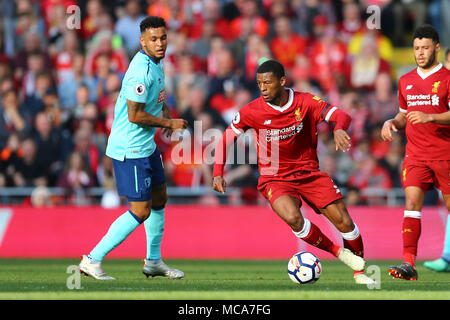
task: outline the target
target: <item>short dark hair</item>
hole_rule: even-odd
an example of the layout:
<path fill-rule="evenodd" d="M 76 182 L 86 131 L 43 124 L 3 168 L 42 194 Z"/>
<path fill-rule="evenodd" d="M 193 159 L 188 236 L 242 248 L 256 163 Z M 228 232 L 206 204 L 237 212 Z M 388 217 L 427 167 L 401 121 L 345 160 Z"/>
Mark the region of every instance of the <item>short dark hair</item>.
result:
<path fill-rule="evenodd" d="M 271 72 L 279 79 L 280 79 L 285 76 L 285 70 L 282 64 L 279 62 L 275 60 L 271 59 L 266 61 L 260 65 L 257 69 L 256 73 L 264 73 Z"/>
<path fill-rule="evenodd" d="M 450 48 L 448 48 L 447 50 L 446 48 L 445 54 L 444 58 L 445 57 L 446 60 L 447 58 L 450 53 Z"/>
<path fill-rule="evenodd" d="M 166 23 L 164 19 L 160 17 L 156 16 L 149 16 L 147 17 L 141 21 L 140 26 L 140 32 L 143 33 L 148 29 L 151 28 L 155 28 L 166 27 Z"/>
<path fill-rule="evenodd" d="M 431 39 L 432 39 L 433 43 L 435 44 L 440 43 L 439 39 L 439 35 L 437 31 L 432 25 L 428 24 L 424 24 L 416 29 L 413 36 L 413 40 L 417 38 L 420 39 L 424 38 Z"/>

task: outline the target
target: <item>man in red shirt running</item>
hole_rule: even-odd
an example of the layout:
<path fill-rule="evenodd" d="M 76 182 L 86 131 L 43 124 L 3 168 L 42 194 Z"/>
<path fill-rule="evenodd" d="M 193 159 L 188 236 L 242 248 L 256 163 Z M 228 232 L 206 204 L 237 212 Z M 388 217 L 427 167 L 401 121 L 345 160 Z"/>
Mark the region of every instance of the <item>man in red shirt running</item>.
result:
<path fill-rule="evenodd" d="M 418 67 L 401 77 L 398 84 L 399 112 L 394 119 L 387 120 L 383 126 L 381 133 L 383 140 L 392 141 L 392 131 L 396 132 L 402 129 L 406 130 L 407 141 L 402 172 L 402 180 L 406 199 L 402 229 L 403 245 L 403 261 L 402 265 L 390 267 L 388 271 L 392 277 L 410 280 L 418 280 L 418 274 L 415 266 L 418 243 L 421 231 L 421 212 L 426 191 L 434 186 L 441 190 L 448 210 L 450 210 L 450 99 L 450 71 L 443 67 L 438 61 L 438 53 L 440 49 L 439 36 L 436 30 L 430 25 L 425 25 L 420 27 L 415 31 L 413 39 L 414 55 Z"/>
<path fill-rule="evenodd" d="M 270 203 L 273 210 L 290 226 L 297 237 L 314 246 L 331 253 L 354 270 L 354 281 L 359 284 L 374 284 L 373 280 L 364 274 L 363 243 L 358 227 L 353 222 L 348 213 L 340 191 L 328 175 L 320 171 L 317 154 L 317 124 L 323 121 L 335 123 L 334 136 L 337 150 L 348 151 L 350 147 L 350 139 L 345 130 L 350 126 L 351 118 L 347 114 L 312 94 L 296 92 L 289 88 L 285 88 L 286 79 L 284 67 L 278 61 L 268 60 L 260 65 L 257 70 L 257 83 L 262 95 L 240 109 L 216 146 L 213 185 L 213 189 L 224 194 L 226 190 L 226 183 L 223 177 L 223 172 L 227 151 L 241 133 L 251 129 L 255 137 L 260 175 L 258 189 Z M 300 209 L 303 200 L 317 212 L 324 215 L 342 233 L 344 248 L 333 243 L 318 227 L 302 216 Z"/>

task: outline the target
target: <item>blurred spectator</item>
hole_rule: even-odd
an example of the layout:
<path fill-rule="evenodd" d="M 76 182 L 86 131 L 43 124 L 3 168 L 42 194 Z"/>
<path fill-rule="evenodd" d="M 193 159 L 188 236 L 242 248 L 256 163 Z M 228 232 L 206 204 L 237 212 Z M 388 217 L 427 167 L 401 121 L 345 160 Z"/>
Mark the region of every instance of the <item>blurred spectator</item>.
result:
<path fill-rule="evenodd" d="M 398 1 L 394 1 L 393 5 L 393 9 L 395 25 L 394 29 L 393 40 L 395 44 L 400 46 L 405 45 L 406 41 L 405 36 L 405 26 L 410 17 L 412 17 L 411 21 L 413 26 L 412 29 L 414 30 L 418 27 L 422 25 L 426 22 L 427 12 L 426 0 L 400 0 Z"/>
<path fill-rule="evenodd" d="M 365 31 L 355 33 L 351 38 L 348 45 L 349 55 L 357 55 L 361 53 L 365 44 L 369 41 L 373 42 L 373 46 L 374 46 L 379 57 L 384 60 L 388 62 L 392 61 L 393 55 L 393 49 L 392 42 L 385 36 L 381 33 L 376 30 L 363 30 Z"/>
<path fill-rule="evenodd" d="M 332 94 L 342 90 L 342 86 L 345 86 L 345 77 L 347 53 L 347 48 L 345 44 L 337 38 L 336 30 L 331 26 L 325 24 L 325 21 L 319 23 L 314 27 L 315 33 L 318 37 L 312 44 L 309 52 L 309 56 L 311 67 L 310 77 L 319 83 L 321 90 L 326 94 Z M 322 19 L 319 15 L 316 19 Z"/>
<path fill-rule="evenodd" d="M 210 78 L 209 91 L 209 99 L 213 98 L 217 94 L 224 94 L 225 90 L 224 85 L 227 80 L 231 80 L 239 83 L 239 76 L 237 76 L 235 72 L 236 62 L 230 50 L 225 49 L 220 51 L 216 53 L 217 63 L 217 71 L 215 75 Z"/>
<path fill-rule="evenodd" d="M 58 96 L 60 100 L 63 111 L 63 117 L 65 122 L 69 118 L 72 111 L 77 105 L 77 99 L 76 97 L 79 86 L 86 86 L 89 92 L 89 101 L 95 101 L 97 98 L 96 84 L 94 78 L 84 73 L 83 69 L 85 60 L 84 55 L 80 53 L 74 55 L 70 72 L 64 78 L 57 86 L 58 92 Z"/>
<path fill-rule="evenodd" d="M 361 97 L 357 91 L 348 91 L 342 95 L 341 105 L 342 109 L 352 116 L 352 124 L 348 131 L 352 141 L 352 145 L 358 145 L 361 140 L 368 138 L 367 126 L 368 120 L 370 113 L 366 105 L 361 101 Z"/>
<path fill-rule="evenodd" d="M 393 187 L 392 182 L 389 173 L 385 168 L 378 164 L 377 160 L 373 157 L 369 155 L 368 157 L 358 164 L 357 170 L 349 177 L 348 186 L 356 188 L 360 190 L 368 188 L 376 188 L 387 191 Z M 376 195 L 371 195 L 363 196 L 363 199 L 366 199 L 369 205 L 380 205 L 386 202 L 384 198 L 385 197 L 374 194 Z"/>
<path fill-rule="evenodd" d="M 30 137 L 24 139 L 21 145 L 21 157 L 15 158 L 12 164 L 13 170 L 12 177 L 13 185 L 19 187 L 44 186 L 48 185 L 48 178 L 46 175 L 47 169 L 43 161 L 38 156 L 36 142 Z"/>
<path fill-rule="evenodd" d="M 98 17 L 98 23 L 96 31 L 92 36 L 91 40 L 87 44 L 87 49 L 85 67 L 85 71 L 90 75 L 95 75 L 100 72 L 97 60 L 101 57 L 108 57 L 108 68 L 123 75 L 125 73 L 128 66 L 128 58 L 120 36 L 114 33 L 114 23 L 111 16 L 105 12 L 101 12 Z"/>
<path fill-rule="evenodd" d="M 39 4 L 35 3 L 30 0 L 16 0 L 16 15 L 17 17 L 15 23 L 15 34 L 16 48 L 23 48 L 26 42 L 26 35 L 29 33 L 37 33 L 41 35 L 45 35 L 45 26 L 44 22 L 39 15 Z"/>
<path fill-rule="evenodd" d="M 184 52 L 179 55 L 177 59 L 177 71 L 175 75 L 167 81 L 173 81 L 172 87 L 177 90 L 180 85 L 183 85 L 192 88 L 194 87 L 202 89 L 206 94 L 208 91 L 208 79 L 204 73 L 195 68 L 195 57 L 187 52 Z"/>
<path fill-rule="evenodd" d="M 31 93 L 26 95 L 23 104 L 29 114 L 33 119 L 37 113 L 43 111 L 45 108 L 44 97 L 47 92 L 51 89 L 52 83 L 51 74 L 47 71 L 39 71 L 35 76 L 35 89 Z"/>
<path fill-rule="evenodd" d="M 375 81 L 374 91 L 369 93 L 366 97 L 367 104 L 370 114 L 368 121 L 369 125 L 374 125 L 382 123 L 386 120 L 394 117 L 397 113 L 398 97 L 393 89 L 393 85 L 391 75 L 385 72 L 377 74 Z"/>
<path fill-rule="evenodd" d="M 271 58 L 271 53 L 269 45 L 258 35 L 252 34 L 248 36 L 247 40 L 245 58 L 245 67 L 244 71 L 245 75 L 246 86 L 250 88 L 254 87 L 255 92 L 257 90 L 256 85 L 256 71 L 258 67 L 261 58 Z"/>
<path fill-rule="evenodd" d="M 140 41 L 137 35 L 141 33 L 139 27 L 141 21 L 146 17 L 142 14 L 140 4 L 138 0 L 127 0 L 125 6 L 125 15 L 118 19 L 115 25 L 115 33 L 122 37 L 127 54 L 131 58 L 134 53 L 140 48 Z"/>
<path fill-rule="evenodd" d="M 258 35 L 263 38 L 267 36 L 269 31 L 269 27 L 268 23 L 260 14 L 257 1 L 255 0 L 242 0 L 237 3 L 239 11 L 241 15 L 231 21 L 230 28 L 230 32 L 236 37 L 240 37 L 243 31 L 243 24 L 247 24 L 252 26 L 252 32 Z"/>
<path fill-rule="evenodd" d="M 94 184 L 94 180 L 92 179 L 96 174 L 100 159 L 99 158 L 99 152 L 98 148 L 92 140 L 92 133 L 87 127 L 83 127 L 78 129 L 75 133 L 75 145 L 74 149 L 78 155 L 82 157 L 83 162 L 85 163 L 84 170 L 89 174 L 90 178 L 90 184 Z"/>
<path fill-rule="evenodd" d="M 49 185 L 54 185 L 62 169 L 67 156 L 64 144 L 68 143 L 64 139 L 60 131 L 53 126 L 51 120 L 46 113 L 42 112 L 36 116 L 33 136 L 37 149 L 37 156 L 40 160 L 45 168 L 45 171 L 48 178 Z"/>
<path fill-rule="evenodd" d="M 338 32 L 340 40 L 344 42 L 344 43 L 348 43 L 353 35 L 360 31 L 364 30 L 365 26 L 364 22 L 362 18 L 360 5 L 356 2 L 352 1 L 348 1 L 343 4 L 342 10 L 342 21 L 338 25 Z"/>
<path fill-rule="evenodd" d="M 299 28 L 298 33 L 305 37 L 313 36 L 313 26 L 317 21 L 316 17 L 320 16 L 329 23 L 334 25 L 336 22 L 336 15 L 333 9 L 331 1 L 327 0 L 323 1 L 315 0 L 293 0 L 292 4 L 298 18 Z"/>
<path fill-rule="evenodd" d="M 19 147 L 21 147 L 21 138 L 18 133 L 13 133 L 9 135 L 6 146 L 0 151 L 0 186 L 4 187 L 12 185 L 12 181 L 11 180 L 15 170 L 13 165 L 21 158 L 23 157 L 23 150 Z"/>
<path fill-rule="evenodd" d="M 30 132 L 31 128 L 31 117 L 29 113 L 20 105 L 19 100 L 17 93 L 12 89 L 10 89 L 3 93 L 3 94 L 0 106 L 0 146 L 4 146 L 7 140 L 9 135 L 13 133 L 20 133 L 24 135 Z"/>
<path fill-rule="evenodd" d="M 404 147 L 403 149 L 404 144 L 402 141 L 402 135 L 395 135 L 389 146 L 389 149 L 387 153 L 380 161 L 380 165 L 387 169 L 390 175 L 391 179 L 393 183 L 393 187 L 398 188 L 402 188 L 402 184 L 400 178 L 401 177 L 402 163 L 404 155 Z"/>
<path fill-rule="evenodd" d="M 57 83 L 61 83 L 67 80 L 73 78 L 74 66 L 74 61 L 77 55 L 80 50 L 80 42 L 77 35 L 76 31 L 72 30 L 66 30 L 63 36 L 63 47 L 56 52 L 54 60 L 54 65 L 57 77 Z"/>
<path fill-rule="evenodd" d="M 188 121 L 188 126 L 192 132 L 194 129 L 194 121 L 198 120 L 199 115 L 203 113 L 207 113 L 211 116 L 214 126 L 223 130 L 228 126 L 228 122 L 226 122 L 218 111 L 206 103 L 206 95 L 204 91 L 197 87 L 191 89 L 189 96 L 189 105 L 185 110 L 180 116 L 184 119 Z"/>
<path fill-rule="evenodd" d="M 13 66 L 14 74 L 17 79 L 22 79 L 30 67 L 29 63 L 30 61 L 29 56 L 36 54 L 41 54 L 43 58 L 43 66 L 47 69 L 51 68 L 52 64 L 50 55 L 43 50 L 45 42 L 43 36 L 36 32 L 30 32 L 25 35 L 25 42 L 23 48 L 16 50 L 13 59 Z"/>
<path fill-rule="evenodd" d="M 370 91 L 374 89 L 376 78 L 381 73 L 386 73 L 390 74 L 391 70 L 389 62 L 382 58 L 379 53 L 375 33 L 366 33 L 362 40 L 361 47 L 359 53 L 352 55 L 348 65 L 348 76 L 349 86 L 355 89 L 362 89 Z"/>
<path fill-rule="evenodd" d="M 181 187 L 198 187 L 209 183 L 212 178 L 212 169 L 210 165 L 203 161 L 204 148 L 206 147 L 205 142 L 198 139 L 203 139 L 203 133 L 212 128 L 213 121 L 209 114 L 203 113 L 198 115 L 197 120 L 201 122 L 202 134 L 192 134 L 187 130 L 185 130 L 183 135 L 179 137 L 180 140 L 172 145 L 170 149 L 165 153 L 163 159 L 168 179 L 173 185 Z"/>
<path fill-rule="evenodd" d="M 69 204 L 80 205 L 85 205 L 89 203 L 89 199 L 85 189 L 94 185 L 92 178 L 90 175 L 89 171 L 86 167 L 85 163 L 81 154 L 77 152 L 73 152 L 69 157 L 66 163 L 65 168 L 59 178 L 57 185 L 59 187 L 65 188 L 69 196 Z"/>
<path fill-rule="evenodd" d="M 27 59 L 27 64 L 28 68 L 25 72 L 22 83 L 23 93 L 26 95 L 32 95 L 36 89 L 36 78 L 38 73 L 45 71 L 46 68 L 44 60 L 44 54 L 39 51 L 33 51 L 28 54 Z"/>
<path fill-rule="evenodd" d="M 38 186 L 32 191 L 31 196 L 31 205 L 34 207 L 39 208 L 44 207 L 48 207 L 52 206 L 52 202 L 50 190 L 47 187 L 43 186 Z"/>
<path fill-rule="evenodd" d="M 102 158 L 101 162 L 97 168 L 96 175 L 98 183 L 98 185 L 107 189 L 115 189 L 115 184 L 112 160 L 111 158 L 105 155 Z"/>
<path fill-rule="evenodd" d="M 88 0 L 86 7 L 87 14 L 81 24 L 82 26 L 81 31 L 82 29 L 83 39 L 88 40 L 98 31 L 99 25 L 100 15 L 105 11 L 100 0 Z"/>
<path fill-rule="evenodd" d="M 106 111 L 107 107 L 111 104 L 114 99 L 114 95 L 110 95 L 115 91 L 119 91 L 121 87 L 121 80 L 120 76 L 116 73 L 111 71 L 107 76 L 105 81 L 103 83 L 99 83 L 100 87 L 97 88 L 97 94 L 99 94 L 96 100 L 98 105 L 99 109 L 102 113 Z"/>
<path fill-rule="evenodd" d="M 285 16 L 280 16 L 275 21 L 275 28 L 276 36 L 271 40 L 270 44 L 270 48 L 272 52 L 275 59 L 282 63 L 286 70 L 286 71 L 290 73 L 294 66 L 298 55 L 304 55 L 306 51 L 307 44 L 306 39 L 293 32 L 291 26 L 291 20 Z"/>

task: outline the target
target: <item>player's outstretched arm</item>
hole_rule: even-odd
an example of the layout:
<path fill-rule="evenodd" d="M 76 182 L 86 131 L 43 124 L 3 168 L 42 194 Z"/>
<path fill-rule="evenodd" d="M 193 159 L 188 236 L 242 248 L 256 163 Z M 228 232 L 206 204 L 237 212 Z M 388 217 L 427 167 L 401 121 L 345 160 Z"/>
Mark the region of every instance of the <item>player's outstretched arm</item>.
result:
<path fill-rule="evenodd" d="M 350 137 L 346 131 L 350 126 L 352 120 L 350 115 L 343 111 L 339 109 L 335 108 L 335 109 L 330 118 L 329 121 L 335 123 L 334 132 L 334 139 L 336 147 L 336 151 L 340 150 L 344 152 L 348 152 L 351 146 Z"/>
<path fill-rule="evenodd" d="M 226 192 L 226 183 L 223 177 L 224 168 L 227 156 L 226 155 L 228 150 L 230 146 L 234 144 L 237 138 L 236 132 L 229 126 L 225 131 L 221 138 L 217 144 L 215 150 L 214 164 L 213 175 L 213 187 L 212 185 L 213 190 L 217 191 L 223 194 Z"/>
<path fill-rule="evenodd" d="M 392 141 L 393 137 L 392 135 L 392 131 L 396 132 L 405 128 L 407 120 L 406 116 L 403 112 L 399 112 L 395 117 L 394 119 L 390 119 L 384 122 L 381 132 L 382 139 L 386 141 Z"/>
<path fill-rule="evenodd" d="M 183 129 L 187 128 L 188 124 L 186 120 L 182 119 L 169 119 L 156 117 L 144 111 L 145 103 L 140 103 L 129 100 L 127 100 L 128 120 L 133 123 L 141 125 L 156 127 L 167 128 L 173 130 Z"/>
<path fill-rule="evenodd" d="M 411 111 L 413 112 L 409 112 L 406 116 L 408 120 L 412 124 L 416 124 L 423 123 L 421 124 L 430 123 L 434 123 L 444 125 L 450 125 L 450 111 L 444 112 L 445 113 L 433 114 L 427 114 L 420 111 Z"/>

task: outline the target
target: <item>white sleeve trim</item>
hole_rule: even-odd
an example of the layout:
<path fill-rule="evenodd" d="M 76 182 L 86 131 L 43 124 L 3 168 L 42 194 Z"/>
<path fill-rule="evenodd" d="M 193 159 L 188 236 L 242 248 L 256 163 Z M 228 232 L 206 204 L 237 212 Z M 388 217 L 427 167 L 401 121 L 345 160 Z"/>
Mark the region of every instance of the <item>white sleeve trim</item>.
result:
<path fill-rule="evenodd" d="M 329 122 L 329 120 L 331 117 L 331 116 L 334 112 L 335 111 L 339 108 L 336 107 L 332 107 L 327 113 L 325 118 L 323 119 L 327 122 Z"/>
<path fill-rule="evenodd" d="M 407 113 L 407 110 L 400 107 L 399 106 L 399 111 L 403 113 Z"/>
<path fill-rule="evenodd" d="M 242 134 L 243 132 L 243 131 L 236 128 L 233 124 L 232 122 L 230 125 L 230 126 L 234 132 L 238 135 Z"/>

